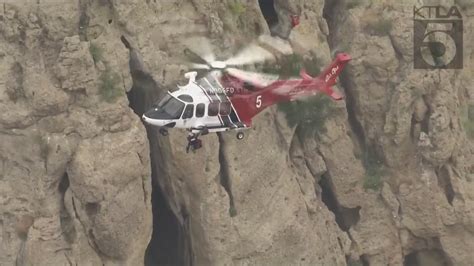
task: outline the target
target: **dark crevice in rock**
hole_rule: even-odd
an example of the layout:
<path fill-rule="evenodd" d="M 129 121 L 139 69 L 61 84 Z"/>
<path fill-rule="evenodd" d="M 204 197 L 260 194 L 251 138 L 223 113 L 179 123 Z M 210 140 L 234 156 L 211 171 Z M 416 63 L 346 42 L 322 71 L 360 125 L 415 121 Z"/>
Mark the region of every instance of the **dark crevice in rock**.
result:
<path fill-rule="evenodd" d="M 150 155 L 152 182 L 152 193 L 153 233 L 145 254 L 144 265 L 192 265 L 192 251 L 189 231 L 188 218 L 183 217 L 183 224 L 170 207 L 166 194 L 160 185 L 160 159 L 162 156 L 158 141 L 158 132 L 156 128 L 145 125 L 150 147 Z M 126 37 L 122 36 L 121 41 L 130 52 L 129 64 L 133 85 L 131 89 L 127 94 L 130 106 L 137 115 L 141 118 L 144 112 L 151 108 L 153 104 L 160 96 L 163 91 L 158 83 L 144 69 L 139 52 L 135 50 Z"/>
<path fill-rule="evenodd" d="M 360 257 L 360 261 L 362 264 L 362 266 L 370 266 L 369 259 L 367 254 L 362 254 Z"/>
<path fill-rule="evenodd" d="M 404 258 L 404 266 L 415 266 L 419 265 L 418 261 L 417 260 L 417 252 L 413 252 L 409 254 L 407 254 Z"/>
<path fill-rule="evenodd" d="M 405 60 L 404 59 L 404 58 L 402 53 L 396 42 L 393 37 L 389 34 L 388 36 L 390 40 L 392 46 L 394 50 L 396 57 L 398 60 L 399 61 Z"/>
<path fill-rule="evenodd" d="M 359 257 L 359 259 L 354 259 L 349 256 L 346 256 L 346 264 L 349 266 L 369 266 L 368 262 L 364 261 L 363 259 Z"/>
<path fill-rule="evenodd" d="M 269 29 L 272 36 L 277 36 L 283 39 L 288 39 L 290 34 L 293 27 L 290 20 L 291 20 L 290 14 L 285 8 L 281 6 L 278 1 L 270 0 L 259 0 L 259 6 L 263 16 L 267 24 Z"/>
<path fill-rule="evenodd" d="M 95 241 L 95 237 L 93 233 L 92 229 L 86 229 L 88 228 L 84 222 L 82 221 L 80 216 L 77 210 L 76 204 L 74 196 L 73 196 L 71 200 L 75 218 L 78 220 L 81 225 L 83 229 L 83 233 L 87 236 L 87 241 L 89 245 L 99 256 L 102 261 L 103 259 L 109 257 L 101 251 Z"/>
<path fill-rule="evenodd" d="M 64 235 L 64 239 L 69 243 L 73 243 L 76 237 L 76 233 L 72 217 L 71 217 L 66 208 L 64 200 L 65 194 L 70 185 L 69 180 L 67 173 L 65 173 L 61 179 L 58 186 L 58 190 L 61 196 L 60 217 L 60 223 L 63 235 Z"/>
<path fill-rule="evenodd" d="M 335 18 L 336 12 L 336 7 L 339 3 L 341 1 L 337 0 L 326 0 L 324 1 L 323 12 L 323 17 L 327 22 L 329 29 L 334 28 L 336 22 Z"/>
<path fill-rule="evenodd" d="M 362 124 L 357 117 L 357 100 L 355 96 L 355 85 L 349 76 L 349 72 L 350 66 L 348 66 L 341 72 L 340 78 L 341 86 L 344 90 L 346 100 L 346 106 L 349 124 L 359 143 L 360 147 L 366 147 L 365 134 Z"/>
<path fill-rule="evenodd" d="M 220 183 L 227 193 L 229 198 L 229 214 L 232 218 L 233 217 L 237 215 L 237 211 L 235 207 L 234 202 L 231 186 L 231 180 L 229 172 L 229 166 L 228 161 L 225 154 L 225 145 L 226 145 L 221 134 L 217 133 L 219 141 L 219 160 L 220 168 L 219 173 L 220 179 Z"/>
<path fill-rule="evenodd" d="M 144 202 L 146 205 L 148 201 L 148 197 L 146 187 L 146 183 L 145 183 L 147 180 L 146 176 L 142 176 L 141 180 L 142 182 L 142 190 L 144 194 Z M 138 157 L 141 164 L 144 165 L 144 161 L 141 154 L 137 152 L 137 157 Z"/>
<path fill-rule="evenodd" d="M 345 232 L 348 232 L 350 228 L 358 223 L 360 219 L 360 211 L 361 207 L 352 208 L 348 208 L 340 205 L 334 192 L 333 186 L 330 179 L 329 175 L 324 173 L 319 183 L 322 190 L 322 200 L 330 211 L 334 213 L 336 222 L 341 230 Z"/>
<path fill-rule="evenodd" d="M 429 133 L 429 122 L 431 115 L 432 111 L 430 106 L 431 105 L 427 104 L 428 109 L 423 120 L 421 122 L 421 131 L 427 134 Z M 427 96 L 423 96 L 423 99 L 425 103 L 429 102 L 427 98 Z"/>
<path fill-rule="evenodd" d="M 448 167 L 449 166 L 444 166 L 439 169 L 436 169 L 436 173 L 439 187 L 442 188 L 446 196 L 447 200 L 450 205 L 452 205 L 452 204 L 455 194 L 450 178 L 450 173 Z"/>
<path fill-rule="evenodd" d="M 158 185 L 153 187 L 152 195 L 153 227 L 153 232 L 152 237 L 145 254 L 145 265 L 185 265 L 184 260 L 185 256 L 183 256 L 182 251 L 183 242 L 184 238 L 182 236 L 183 231 L 175 215 L 169 207 L 161 189 L 160 190 Z"/>
<path fill-rule="evenodd" d="M 125 36 L 121 36 L 121 41 L 127 49 L 130 49 L 128 50 L 132 49 L 132 48 L 129 41 L 127 40 Z"/>
<path fill-rule="evenodd" d="M 19 100 L 21 99 L 25 99 L 26 95 L 23 87 L 24 71 L 22 66 L 20 62 L 15 62 L 12 66 L 10 72 L 12 74 L 12 78 L 10 83 L 7 83 L 6 90 L 7 95 L 11 101 L 15 103 Z"/>
<path fill-rule="evenodd" d="M 415 118 L 415 114 L 413 114 L 411 120 L 410 131 L 410 135 L 412 142 L 416 143 L 419 138 L 419 135 L 416 134 L 420 132 L 417 132 L 415 130 L 415 128 L 418 123 L 417 122 Z"/>
<path fill-rule="evenodd" d="M 89 25 L 90 19 L 89 15 L 87 14 L 87 10 L 89 5 L 89 1 L 83 0 L 79 0 L 79 11 L 80 11 L 78 27 L 78 34 L 80 38 L 81 41 L 87 41 L 87 29 Z"/>
<path fill-rule="evenodd" d="M 67 173 L 65 173 L 61 179 L 58 185 L 58 190 L 63 197 L 64 197 L 64 194 L 69 187 L 70 184 L 69 179 Z"/>
<path fill-rule="evenodd" d="M 350 65 L 349 63 L 341 73 L 339 77 L 340 83 L 344 91 L 347 112 L 349 124 L 359 143 L 360 147 L 365 148 L 366 146 L 364 127 L 357 117 L 357 101 L 355 85 L 351 76 L 350 75 Z M 345 15 L 338 12 L 341 8 L 337 8 L 341 1 L 330 1 L 326 0 L 323 9 L 323 16 L 327 22 L 329 31 L 328 40 L 329 47 L 334 51 L 341 44 L 334 33 L 338 27 L 338 22 Z"/>
<path fill-rule="evenodd" d="M 103 262 L 105 257 L 105 259 L 113 259 L 112 257 L 108 255 L 99 248 L 101 247 L 97 244 L 97 240 L 94 233 L 93 229 L 89 229 L 88 232 L 88 238 L 91 246 L 97 253 L 102 261 Z M 103 265 L 105 265 L 104 262 Z"/>
<path fill-rule="evenodd" d="M 274 5 L 274 0 L 259 0 L 259 6 L 269 28 L 270 29 L 271 29 L 277 26 L 279 22 L 278 16 Z"/>

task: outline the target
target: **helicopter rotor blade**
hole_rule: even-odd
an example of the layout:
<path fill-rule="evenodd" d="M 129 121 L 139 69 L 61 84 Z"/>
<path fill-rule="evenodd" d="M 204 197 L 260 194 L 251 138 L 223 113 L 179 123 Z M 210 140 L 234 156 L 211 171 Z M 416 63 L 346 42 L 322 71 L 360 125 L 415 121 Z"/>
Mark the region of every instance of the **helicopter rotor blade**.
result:
<path fill-rule="evenodd" d="M 258 37 L 258 41 L 259 45 L 268 50 L 274 54 L 281 55 L 290 55 L 294 53 L 293 49 L 289 41 L 276 37 L 273 37 L 269 35 L 261 35 Z"/>
<path fill-rule="evenodd" d="M 251 45 L 245 48 L 235 56 L 224 61 L 226 66 L 239 66 L 257 63 L 269 60 L 274 60 L 275 58 L 272 53 L 265 49 L 255 44 L 251 44 Z"/>
<path fill-rule="evenodd" d="M 192 69 L 200 69 L 209 70 L 211 69 L 209 65 L 205 64 L 201 64 L 193 63 L 190 65 Z"/>
<path fill-rule="evenodd" d="M 261 86 L 266 86 L 273 82 L 277 81 L 280 77 L 277 75 L 263 73 L 250 71 L 241 70 L 239 69 L 230 67 L 230 68 L 225 69 L 225 70 L 228 74 L 246 82 Z"/>
<path fill-rule="evenodd" d="M 208 62 L 202 57 L 197 53 L 188 48 L 185 48 L 183 52 L 190 60 L 196 64 L 203 64 L 208 65 Z"/>
<path fill-rule="evenodd" d="M 186 48 L 184 53 L 191 57 L 191 60 L 196 61 L 196 63 L 205 64 L 209 64 L 215 60 L 215 58 L 212 45 L 208 38 L 202 37 L 194 37 L 186 40 L 184 44 Z"/>

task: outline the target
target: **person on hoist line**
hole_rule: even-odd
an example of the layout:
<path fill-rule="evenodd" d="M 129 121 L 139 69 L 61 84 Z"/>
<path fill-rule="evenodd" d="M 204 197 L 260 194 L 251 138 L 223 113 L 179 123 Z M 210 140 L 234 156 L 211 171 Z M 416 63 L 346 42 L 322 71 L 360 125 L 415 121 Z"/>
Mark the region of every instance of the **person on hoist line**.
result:
<path fill-rule="evenodd" d="M 191 147 L 193 152 L 198 149 L 202 147 L 202 141 L 198 138 L 199 134 L 189 133 L 187 139 L 188 140 L 188 144 L 186 148 L 186 153 L 189 153 L 189 149 L 190 151 Z"/>

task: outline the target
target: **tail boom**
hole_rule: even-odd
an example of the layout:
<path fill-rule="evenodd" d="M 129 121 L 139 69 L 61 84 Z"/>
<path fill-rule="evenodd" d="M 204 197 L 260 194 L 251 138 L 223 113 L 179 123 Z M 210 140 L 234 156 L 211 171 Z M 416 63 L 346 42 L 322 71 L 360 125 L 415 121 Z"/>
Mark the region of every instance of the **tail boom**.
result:
<path fill-rule="evenodd" d="M 343 96 L 332 88 L 333 85 L 336 84 L 336 80 L 339 75 L 343 70 L 345 66 L 351 59 L 349 55 L 345 53 L 339 53 L 330 65 L 325 69 L 322 72 L 318 77 L 314 78 L 307 74 L 307 73 L 303 68 L 300 72 L 300 75 L 303 80 L 302 85 L 305 85 L 306 89 L 304 90 L 300 90 L 301 93 L 297 95 L 298 97 L 305 96 L 309 94 L 313 94 L 318 91 L 326 94 L 335 100 L 339 100 L 343 99 Z"/>
<path fill-rule="evenodd" d="M 292 101 L 296 99 L 313 95 L 319 92 L 326 94 L 335 100 L 340 100 L 344 97 L 330 86 L 335 84 L 338 76 L 342 71 L 345 66 L 351 59 L 350 55 L 343 53 L 339 53 L 330 65 L 317 77 L 313 78 L 302 69 L 300 75 L 302 79 L 296 80 L 279 80 L 264 88 L 251 94 L 245 95 L 235 95 L 230 99 L 236 108 L 240 118 L 247 126 L 251 126 L 251 119 L 265 108 L 279 102 Z"/>

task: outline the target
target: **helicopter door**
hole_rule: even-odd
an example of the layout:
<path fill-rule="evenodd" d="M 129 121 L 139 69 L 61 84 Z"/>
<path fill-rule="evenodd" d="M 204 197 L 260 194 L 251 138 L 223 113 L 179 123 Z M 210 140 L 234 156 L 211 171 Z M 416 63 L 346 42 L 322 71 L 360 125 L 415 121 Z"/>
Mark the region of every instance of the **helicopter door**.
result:
<path fill-rule="evenodd" d="M 184 126 L 185 124 L 185 127 L 194 116 L 194 105 L 192 104 L 187 104 L 184 111 L 182 117 Z"/>

